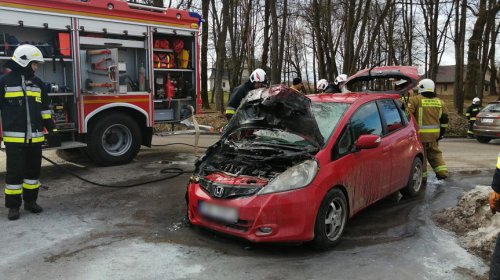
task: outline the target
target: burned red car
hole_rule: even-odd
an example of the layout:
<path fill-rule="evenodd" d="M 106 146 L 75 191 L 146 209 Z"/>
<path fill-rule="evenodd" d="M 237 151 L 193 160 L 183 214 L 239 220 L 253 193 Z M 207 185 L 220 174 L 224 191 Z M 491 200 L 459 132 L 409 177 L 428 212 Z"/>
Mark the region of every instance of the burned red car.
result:
<path fill-rule="evenodd" d="M 418 138 L 416 124 L 403 109 L 400 94 L 415 86 L 418 76 L 415 68 L 380 67 L 355 74 L 346 84 L 347 89 L 362 87 L 364 92 L 350 92 L 339 94 L 322 94 L 305 96 L 284 86 L 279 86 L 251 91 L 223 132 L 221 139 L 207 150 L 206 154 L 197 161 L 195 171 L 187 186 L 188 217 L 191 224 L 200 226 L 256 242 L 312 241 L 313 245 L 322 248 L 331 247 L 338 243 L 349 218 L 368 206 L 397 191 L 410 196 L 418 195 L 422 185 L 422 164 L 423 150 Z M 394 91 L 394 81 L 406 80 L 407 86 Z"/>

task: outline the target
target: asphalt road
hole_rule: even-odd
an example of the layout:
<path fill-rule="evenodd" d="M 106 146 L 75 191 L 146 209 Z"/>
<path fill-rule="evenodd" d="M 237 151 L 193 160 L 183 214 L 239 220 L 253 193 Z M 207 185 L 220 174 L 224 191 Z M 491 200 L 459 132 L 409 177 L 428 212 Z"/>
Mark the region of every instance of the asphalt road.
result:
<path fill-rule="evenodd" d="M 471 139 L 445 139 L 440 143 L 452 175 L 449 181 L 441 182 L 431 179 L 425 193 L 420 197 L 404 201 L 397 196 L 390 197 L 365 210 L 350 221 L 341 244 L 333 250 L 317 252 L 302 244 L 274 244 L 257 245 L 204 230 L 188 227 L 185 220 L 184 192 L 189 173 L 169 180 L 132 188 L 107 188 L 94 186 L 71 177 L 44 161 L 42 182 L 47 187 L 41 190 L 39 203 L 46 209 L 40 214 L 33 214 L 22 211 L 20 221 L 7 221 L 5 208 L 0 209 L 0 279 L 7 279 L 409 279 L 485 279 L 488 268 L 486 264 L 460 247 L 452 234 L 436 226 L 431 218 L 432 213 L 454 205 L 461 194 L 477 185 L 490 185 L 497 155 L 500 151 L 500 141 L 482 145 Z M 85 178 L 113 185 L 122 185 L 169 176 L 159 172 L 166 167 L 179 167 L 189 172 L 196 157 L 193 148 L 185 146 L 163 146 L 143 149 L 135 161 L 127 165 L 115 167 L 97 167 L 77 152 L 72 153 L 48 152 L 44 154 Z M 177 142 L 193 144 L 193 136 L 154 137 L 156 145 Z M 205 147 L 217 140 L 215 136 L 201 136 L 200 145 Z M 0 154 L 0 170 L 5 170 L 4 154 Z"/>

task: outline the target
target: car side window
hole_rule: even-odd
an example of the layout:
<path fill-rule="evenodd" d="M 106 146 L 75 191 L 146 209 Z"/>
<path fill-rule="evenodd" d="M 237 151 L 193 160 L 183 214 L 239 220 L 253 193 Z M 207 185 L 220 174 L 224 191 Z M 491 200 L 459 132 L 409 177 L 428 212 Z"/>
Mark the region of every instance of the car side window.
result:
<path fill-rule="evenodd" d="M 352 138 L 352 134 L 350 125 L 348 124 L 344 129 L 341 134 L 334 148 L 332 157 L 334 161 L 335 160 L 351 152 L 353 149 L 354 142 Z"/>
<path fill-rule="evenodd" d="M 375 102 L 371 102 L 362 106 L 355 112 L 351 118 L 350 123 L 352 128 L 353 136 L 353 140 L 356 141 L 360 135 L 370 134 L 382 136 L 382 125 L 379 112 L 377 106 Z"/>
<path fill-rule="evenodd" d="M 382 100 L 378 101 L 379 106 L 380 110 L 384 123 L 384 130 L 385 134 L 389 134 L 397 130 L 401 129 L 404 125 L 403 121 L 401 117 L 401 114 L 396 105 L 392 99 Z"/>

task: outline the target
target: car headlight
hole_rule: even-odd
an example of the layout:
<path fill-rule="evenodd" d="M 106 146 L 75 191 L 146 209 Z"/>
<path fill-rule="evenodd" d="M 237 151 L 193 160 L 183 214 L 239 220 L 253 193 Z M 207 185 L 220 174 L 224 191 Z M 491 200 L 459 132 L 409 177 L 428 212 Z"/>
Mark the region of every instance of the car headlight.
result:
<path fill-rule="evenodd" d="M 258 192 L 258 195 L 287 191 L 301 188 L 305 187 L 310 184 L 316 175 L 319 169 L 318 164 L 315 160 L 307 160 L 299 164 L 288 169 L 284 172 L 279 175 L 275 178 Z"/>

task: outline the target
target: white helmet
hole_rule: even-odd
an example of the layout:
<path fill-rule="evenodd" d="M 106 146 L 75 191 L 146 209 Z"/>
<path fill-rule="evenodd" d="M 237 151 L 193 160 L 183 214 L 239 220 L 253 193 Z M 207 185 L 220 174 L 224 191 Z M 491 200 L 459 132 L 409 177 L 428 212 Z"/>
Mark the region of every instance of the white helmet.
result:
<path fill-rule="evenodd" d="M 255 83 L 255 82 L 259 82 L 264 83 L 266 80 L 266 74 L 264 70 L 259 68 L 256 68 L 251 74 L 249 78 L 250 82 Z"/>
<path fill-rule="evenodd" d="M 345 83 L 347 80 L 348 76 L 345 74 L 341 74 L 337 76 L 335 80 L 335 85 L 337 85 L 341 83 Z"/>
<path fill-rule="evenodd" d="M 32 45 L 26 44 L 22 45 L 21 45 L 15 49 L 14 54 L 13 52 L 12 60 L 22 67 L 27 67 L 30 62 L 35 61 L 42 63 L 44 62 L 44 59 L 42 54 L 40 50 L 36 47 Z"/>
<path fill-rule="evenodd" d="M 472 100 L 472 104 L 478 105 L 480 103 L 480 99 L 477 97 L 476 97 Z"/>
<path fill-rule="evenodd" d="M 322 79 L 317 82 L 317 90 L 325 90 L 328 85 L 328 81 L 326 79 Z"/>
<path fill-rule="evenodd" d="M 434 82 L 430 79 L 422 79 L 417 86 L 418 88 L 418 92 L 419 94 L 423 92 L 435 92 L 435 86 Z"/>

